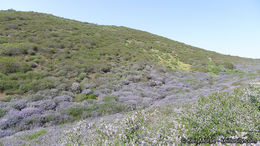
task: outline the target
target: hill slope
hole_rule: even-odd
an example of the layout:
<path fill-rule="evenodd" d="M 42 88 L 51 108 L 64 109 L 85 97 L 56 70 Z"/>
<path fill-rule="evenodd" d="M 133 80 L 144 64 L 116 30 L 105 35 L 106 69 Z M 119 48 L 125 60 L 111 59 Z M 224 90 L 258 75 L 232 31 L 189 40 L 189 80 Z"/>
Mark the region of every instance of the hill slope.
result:
<path fill-rule="evenodd" d="M 74 80 L 81 80 L 85 77 L 90 77 L 91 74 L 99 73 L 103 74 L 108 72 L 113 68 L 135 64 L 140 65 L 147 64 L 165 66 L 174 70 L 191 70 L 207 72 L 208 58 L 211 58 L 216 65 L 223 65 L 228 68 L 234 69 L 233 64 L 254 62 L 250 59 L 223 55 L 194 47 L 145 32 L 123 27 L 109 26 L 103 26 L 75 21 L 57 17 L 50 15 L 32 12 L 0 11 L 0 53 L 1 57 L 0 61 L 1 71 L 0 79 L 11 80 L 13 82 L 3 83 L 0 86 L 0 90 L 8 94 L 12 94 L 17 93 L 22 94 L 31 91 L 35 92 L 47 88 L 52 88 L 61 83 L 71 84 Z M 50 76 L 57 77 L 56 84 L 49 79 L 45 78 Z M 51 82 L 48 84 L 43 84 L 43 82 Z"/>
<path fill-rule="evenodd" d="M 238 87 L 244 87 L 253 80 L 259 80 L 260 61 L 251 59 L 224 55 L 194 47 L 146 32 L 123 27 L 95 25 L 57 17 L 51 15 L 32 12 L 0 11 L 0 141 L 4 141 L 4 145 L 17 145 L 21 144 L 30 145 L 33 140 L 39 138 L 47 132 L 46 140 L 50 137 L 56 142 L 62 137 L 63 127 L 65 123 L 73 128 L 72 122 L 84 119 L 90 120 L 95 116 L 99 122 L 102 116 L 107 116 L 114 120 L 110 115 L 117 113 L 124 115 L 124 112 L 139 109 L 151 109 L 155 106 L 169 104 L 171 110 L 162 114 L 171 114 L 176 110 L 172 103 L 180 104 L 193 101 L 202 96 L 206 96 L 215 91 L 225 91 L 229 92 Z M 33 129 L 49 127 L 39 132 L 33 133 Z M 220 95 L 230 102 L 229 96 Z M 19 131 L 25 131 L 26 135 Z M 57 125 L 61 127 L 50 127 Z M 219 100 L 214 100 L 217 104 Z"/>

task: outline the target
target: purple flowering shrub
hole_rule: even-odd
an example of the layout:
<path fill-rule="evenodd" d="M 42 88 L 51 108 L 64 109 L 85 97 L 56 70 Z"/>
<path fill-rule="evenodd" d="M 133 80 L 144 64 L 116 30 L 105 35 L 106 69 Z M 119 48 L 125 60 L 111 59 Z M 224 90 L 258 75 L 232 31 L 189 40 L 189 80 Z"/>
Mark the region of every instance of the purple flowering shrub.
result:
<path fill-rule="evenodd" d="M 70 130 L 66 131 L 64 136 L 60 142 L 61 144 L 78 145 L 166 145 L 181 144 L 181 138 L 200 139 L 213 139 L 217 140 L 223 138 L 230 138 L 255 139 L 259 140 L 259 113 L 259 102 L 260 88 L 247 88 L 245 89 L 237 89 L 230 93 L 226 92 L 219 93 L 214 93 L 208 96 L 203 96 L 196 102 L 191 101 L 185 104 L 177 103 L 155 107 L 148 109 L 139 110 L 131 112 L 120 118 L 113 118 L 113 121 L 108 121 L 105 119 L 99 123 L 95 121 L 89 121 L 85 120 L 80 122 Z"/>
<path fill-rule="evenodd" d="M 179 124 L 177 123 L 176 118 L 177 117 L 173 110 L 169 106 L 160 108 L 158 107 L 145 112 L 144 110 L 139 110 L 130 113 L 125 116 L 121 119 L 119 119 L 113 122 L 104 121 L 100 124 L 84 121 L 80 121 L 74 128 L 64 132 L 64 137 L 60 141 L 61 145 L 103 145 L 164 145 L 176 143 L 176 141 L 180 141 L 180 138 L 178 138 L 178 132 L 177 128 Z"/>

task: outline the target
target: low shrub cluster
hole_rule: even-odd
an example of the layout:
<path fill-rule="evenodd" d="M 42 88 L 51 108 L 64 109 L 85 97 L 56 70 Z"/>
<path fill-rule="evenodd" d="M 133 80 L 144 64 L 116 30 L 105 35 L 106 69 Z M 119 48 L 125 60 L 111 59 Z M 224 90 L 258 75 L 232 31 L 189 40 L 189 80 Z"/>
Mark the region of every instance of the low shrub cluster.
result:
<path fill-rule="evenodd" d="M 230 62 L 225 62 L 222 64 L 212 62 L 214 61 L 210 58 L 209 57 L 207 72 L 217 75 L 221 72 L 224 72 L 228 74 L 233 74 L 240 73 L 240 74 L 244 72 L 240 70 L 237 70 L 235 66 Z M 198 68 L 199 70 L 203 71 L 205 71 L 200 69 L 202 68 Z"/>
<path fill-rule="evenodd" d="M 98 99 L 96 98 L 98 97 L 93 94 L 85 94 L 81 93 L 83 94 L 77 94 L 74 99 L 75 102 L 81 102 L 88 99 Z"/>
<path fill-rule="evenodd" d="M 104 102 L 99 103 L 98 104 L 96 100 L 97 98 L 96 96 L 92 94 L 86 95 L 81 94 L 77 96 L 76 96 L 74 100 L 76 102 L 81 102 L 85 100 L 86 100 L 88 104 L 86 105 L 81 104 L 79 103 L 69 106 L 66 108 L 62 110 L 62 112 L 63 114 L 72 116 L 74 120 L 80 119 L 84 119 L 89 117 L 93 117 L 102 116 L 115 113 L 122 112 L 127 110 L 124 106 L 124 105 L 117 103 L 113 97 L 113 99 L 110 97 L 105 100 L 102 101 Z"/>
<path fill-rule="evenodd" d="M 7 74 L 21 72 L 25 73 L 26 72 L 32 69 L 31 68 L 27 63 L 26 63 L 19 58 L 13 57 L 1 57 L 0 60 L 0 73 Z"/>
<path fill-rule="evenodd" d="M 231 70 L 233 70 L 237 68 L 230 62 L 224 62 L 223 64 L 224 68 Z"/>
<path fill-rule="evenodd" d="M 38 46 L 34 44 L 30 43 L 7 43 L 0 45 L 0 55 L 7 56 L 12 56 L 27 55 L 25 54 L 31 55 L 35 55 L 35 54 L 38 50 Z"/>
<path fill-rule="evenodd" d="M 7 97 L 0 98 L 0 101 L 5 102 L 9 102 L 13 99 L 9 96 L 5 96 Z M 4 114 L 4 111 L 0 112 L 3 114 Z"/>
<path fill-rule="evenodd" d="M 0 73 L 0 91 L 5 93 L 8 94 L 23 94 L 29 92 L 36 92 L 40 90 L 49 89 L 56 87 L 59 83 L 60 82 L 56 80 L 48 77 L 48 73 L 42 72 L 37 73 L 33 72 L 29 72 L 23 73 L 24 72 L 19 72 L 17 73 L 12 73 L 7 75 L 3 74 Z"/>
<path fill-rule="evenodd" d="M 5 115 L 6 111 L 5 111 L 1 109 L 0 110 L 0 118 Z"/>
<path fill-rule="evenodd" d="M 81 118 L 82 115 L 84 110 L 86 109 L 82 106 L 73 106 L 69 108 L 69 115 L 72 116 L 77 119 Z"/>
<path fill-rule="evenodd" d="M 37 138 L 47 133 L 47 132 L 44 128 L 43 130 L 37 131 L 36 130 L 33 134 L 29 135 L 25 135 L 26 138 L 30 140 L 36 139 Z"/>

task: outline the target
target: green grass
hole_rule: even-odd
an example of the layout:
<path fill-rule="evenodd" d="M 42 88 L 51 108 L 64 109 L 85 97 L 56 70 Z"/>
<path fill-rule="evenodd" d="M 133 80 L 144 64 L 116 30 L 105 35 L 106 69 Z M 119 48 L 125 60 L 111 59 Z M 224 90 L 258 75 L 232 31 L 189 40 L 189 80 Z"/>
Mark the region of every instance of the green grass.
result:
<path fill-rule="evenodd" d="M 33 132 L 33 134 L 29 135 L 25 135 L 25 137 L 29 140 L 33 140 L 37 138 L 42 136 L 47 133 L 47 130 L 43 129 L 42 130 Z"/>

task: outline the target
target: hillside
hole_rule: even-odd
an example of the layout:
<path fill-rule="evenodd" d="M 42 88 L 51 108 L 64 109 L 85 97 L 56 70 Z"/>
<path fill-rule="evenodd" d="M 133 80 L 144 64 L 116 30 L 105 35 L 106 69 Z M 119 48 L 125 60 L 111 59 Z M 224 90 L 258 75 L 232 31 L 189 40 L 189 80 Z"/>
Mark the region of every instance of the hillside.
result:
<path fill-rule="evenodd" d="M 202 96 L 207 96 L 216 91 L 231 92 L 238 87 L 247 87 L 250 82 L 260 80 L 260 60 L 225 55 L 195 47 L 146 32 L 124 27 L 99 25 L 62 18 L 47 14 L 32 12 L 9 11 L 0 11 L 0 136 L 7 146 L 9 141 L 7 137 L 18 133 L 18 137 L 10 137 L 16 139 L 12 145 L 21 140 L 27 145 L 23 138 L 19 139 L 19 132 L 29 130 L 29 135 L 36 128 L 51 127 L 46 131 L 53 131 L 52 126 L 68 123 L 69 124 L 76 121 L 97 117 L 107 116 L 118 113 L 123 114 L 138 109 L 149 109 L 166 104 L 188 103 L 196 100 Z M 47 132 L 41 131 L 40 136 Z M 255 115 L 249 115 L 257 122 L 254 118 Z M 170 113 L 176 111 L 171 109 Z"/>
<path fill-rule="evenodd" d="M 145 32 L 123 27 L 109 26 L 103 26 L 75 21 L 57 17 L 50 15 L 32 12 L 1 11 L 0 16 L 0 52 L 1 58 L 0 62 L 2 74 L 9 75 L 5 78 L 16 78 L 18 82 L 14 81 L 7 83 L 9 85 L 0 85 L 0 90 L 8 94 L 12 94 L 17 93 L 22 94 L 31 91 L 35 92 L 41 89 L 57 86 L 59 82 L 71 83 L 77 80 L 81 80 L 85 77 L 89 77 L 93 74 L 103 74 L 108 72 L 113 68 L 124 66 L 131 66 L 131 64 L 141 65 L 148 64 L 164 66 L 174 70 L 202 71 L 207 73 L 208 58 L 210 57 L 216 65 L 224 65 L 225 67 L 233 69 L 233 64 L 247 64 L 253 60 L 243 58 L 228 56 L 205 50 L 174 41 Z M 42 82 L 52 82 L 45 78 L 52 75 L 58 82 L 42 85 Z M 11 64 L 6 67 L 7 63 Z"/>

